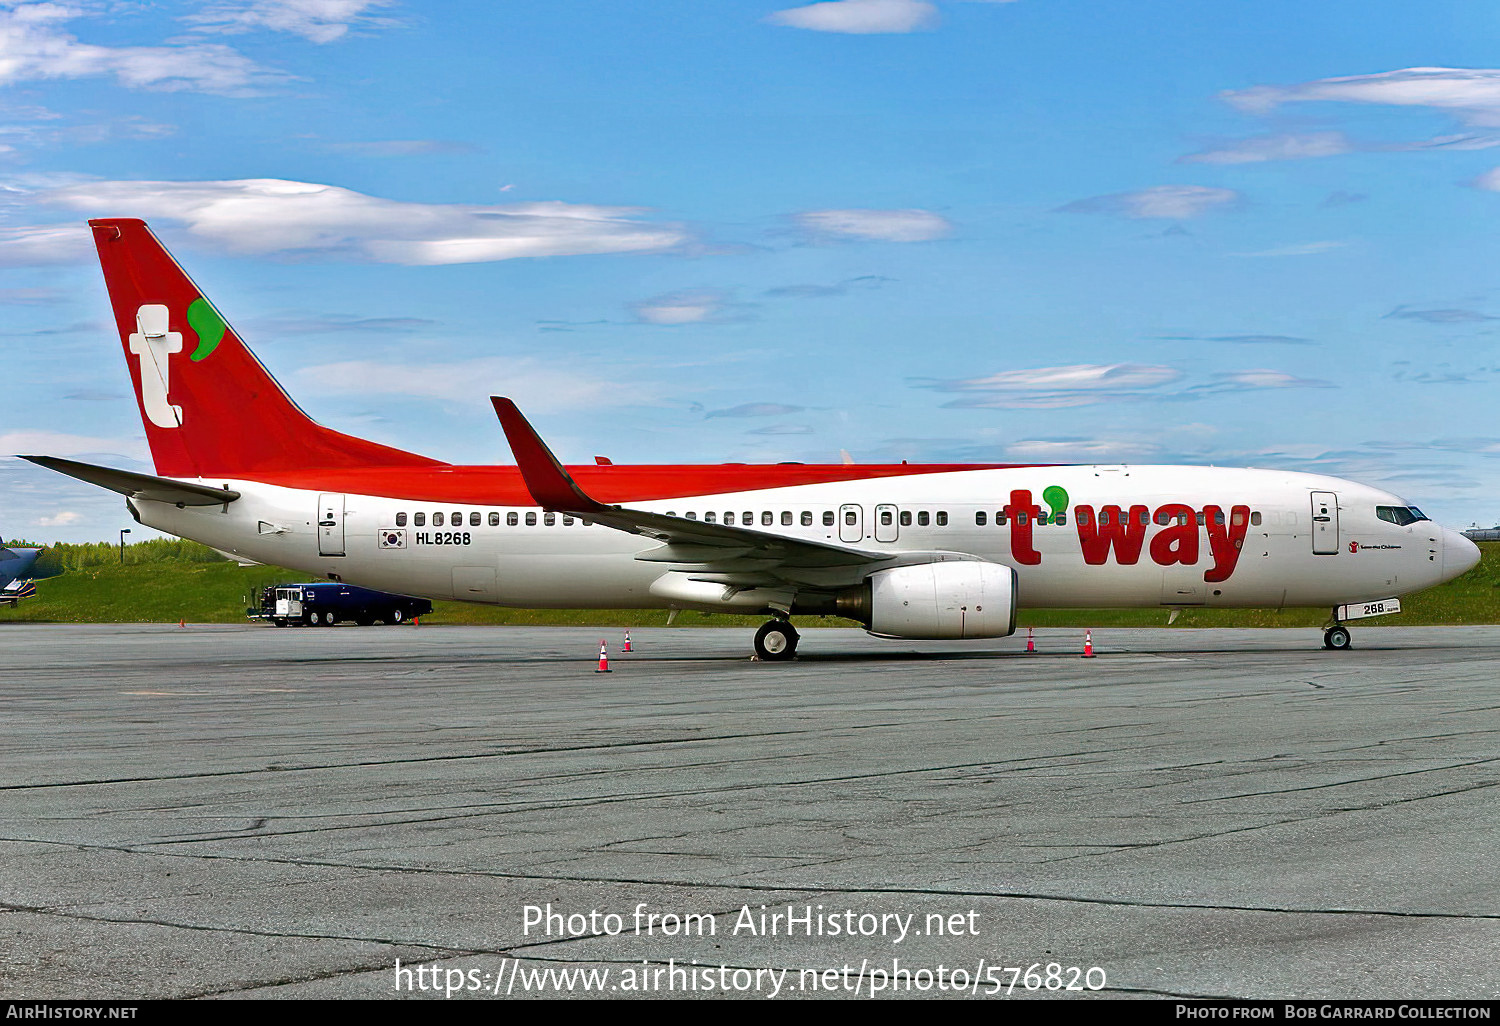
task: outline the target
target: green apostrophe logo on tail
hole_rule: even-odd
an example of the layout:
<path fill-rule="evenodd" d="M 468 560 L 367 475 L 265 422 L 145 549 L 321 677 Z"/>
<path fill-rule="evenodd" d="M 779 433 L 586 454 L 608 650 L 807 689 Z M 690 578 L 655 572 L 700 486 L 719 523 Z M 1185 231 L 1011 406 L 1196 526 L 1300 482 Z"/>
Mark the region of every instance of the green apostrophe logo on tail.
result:
<path fill-rule="evenodd" d="M 213 352 L 220 342 L 227 329 L 226 323 L 212 305 L 206 299 L 199 297 L 192 302 L 187 310 L 187 322 L 198 337 L 198 346 L 189 358 L 195 362 L 203 360 Z"/>

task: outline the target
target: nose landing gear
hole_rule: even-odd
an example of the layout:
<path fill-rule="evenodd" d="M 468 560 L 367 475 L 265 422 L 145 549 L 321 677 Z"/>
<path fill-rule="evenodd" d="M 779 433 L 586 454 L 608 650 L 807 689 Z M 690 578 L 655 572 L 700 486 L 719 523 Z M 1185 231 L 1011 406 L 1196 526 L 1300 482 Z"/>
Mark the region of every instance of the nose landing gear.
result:
<path fill-rule="evenodd" d="M 1346 650 L 1350 648 L 1351 642 L 1351 635 L 1347 628 L 1338 623 L 1326 628 L 1324 634 L 1324 648 L 1331 650 Z"/>
<path fill-rule="evenodd" d="M 779 661 L 793 659 L 800 635 L 789 621 L 778 619 L 774 619 L 760 626 L 755 636 L 754 647 L 757 657 L 764 661 Z"/>

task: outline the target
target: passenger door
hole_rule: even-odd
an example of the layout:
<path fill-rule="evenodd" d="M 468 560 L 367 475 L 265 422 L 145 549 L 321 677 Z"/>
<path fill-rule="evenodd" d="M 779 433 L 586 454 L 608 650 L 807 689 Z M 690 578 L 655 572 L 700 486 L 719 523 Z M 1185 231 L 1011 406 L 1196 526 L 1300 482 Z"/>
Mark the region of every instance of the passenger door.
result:
<path fill-rule="evenodd" d="M 1312 550 L 1314 554 L 1336 554 L 1339 550 L 1339 531 L 1337 497 L 1335 493 L 1316 491 L 1311 493 L 1312 513 Z"/>
<path fill-rule="evenodd" d="M 889 504 L 883 504 L 875 506 L 875 538 L 877 542 L 894 542 L 898 540 L 899 532 L 897 507 Z"/>
<path fill-rule="evenodd" d="M 318 522 L 319 554 L 323 556 L 345 556 L 344 521 L 344 504 L 345 496 L 341 493 L 324 493 L 319 495 Z"/>

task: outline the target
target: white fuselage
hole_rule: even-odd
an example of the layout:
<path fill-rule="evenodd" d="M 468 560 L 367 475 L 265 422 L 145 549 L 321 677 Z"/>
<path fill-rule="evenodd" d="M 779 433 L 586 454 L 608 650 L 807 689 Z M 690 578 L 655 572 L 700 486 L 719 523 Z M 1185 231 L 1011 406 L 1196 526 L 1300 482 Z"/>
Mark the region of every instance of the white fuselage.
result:
<path fill-rule="evenodd" d="M 1086 465 L 962 471 L 808 485 L 630 503 L 630 507 L 734 525 L 875 552 L 953 551 L 1016 568 L 1019 606 L 1030 607 L 1220 606 L 1225 607 L 1327 606 L 1396 596 L 1438 584 L 1473 565 L 1477 550 L 1464 538 L 1425 519 L 1402 526 L 1377 518 L 1376 506 L 1406 506 L 1392 494 L 1342 479 L 1289 472 L 1211 467 Z M 384 591 L 519 607 L 568 608 L 719 608 L 652 589 L 674 565 L 636 557 L 659 547 L 656 541 L 528 506 L 489 506 L 292 489 L 255 482 L 214 479 L 242 494 L 225 506 L 188 507 L 134 500 L 141 522 L 259 563 L 279 565 Z M 1150 525 L 1130 524 L 1143 539 L 1133 563 L 1129 546 L 1085 544 L 1109 506 L 1138 519 L 1143 506 Z M 1066 490 L 1064 523 L 999 516 L 1022 489 L 1046 512 L 1048 490 Z M 1174 545 L 1152 545 L 1156 535 L 1175 531 Z M 1326 515 L 1315 521 L 1314 503 L 1322 501 Z M 1223 517 L 1214 537 L 1214 509 Z"/>

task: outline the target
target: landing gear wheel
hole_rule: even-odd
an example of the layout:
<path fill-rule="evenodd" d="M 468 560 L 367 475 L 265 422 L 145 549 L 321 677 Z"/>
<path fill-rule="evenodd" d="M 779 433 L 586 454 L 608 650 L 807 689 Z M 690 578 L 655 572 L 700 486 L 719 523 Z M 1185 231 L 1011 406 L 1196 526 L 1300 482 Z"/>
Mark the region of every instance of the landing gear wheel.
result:
<path fill-rule="evenodd" d="M 1344 626 L 1336 625 L 1325 630 L 1324 639 L 1324 648 L 1332 650 L 1348 650 L 1352 642 L 1350 633 Z"/>
<path fill-rule="evenodd" d="M 754 644 L 756 654 L 762 661 L 778 661 L 789 660 L 794 657 L 800 635 L 790 623 L 782 620 L 772 620 L 761 626 L 755 635 Z"/>
<path fill-rule="evenodd" d="M 400 625 L 404 620 L 404 612 L 400 609 L 393 609 L 387 617 L 387 623 L 391 625 Z"/>

